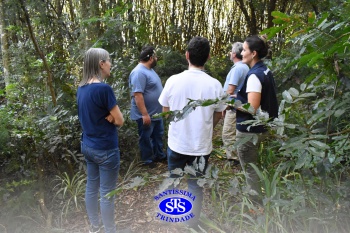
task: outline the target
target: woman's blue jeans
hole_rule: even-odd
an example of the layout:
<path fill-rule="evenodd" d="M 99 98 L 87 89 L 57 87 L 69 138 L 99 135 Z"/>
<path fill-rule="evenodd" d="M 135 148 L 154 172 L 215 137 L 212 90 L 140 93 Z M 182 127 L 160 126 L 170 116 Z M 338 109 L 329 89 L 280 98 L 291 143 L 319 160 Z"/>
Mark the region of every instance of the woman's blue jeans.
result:
<path fill-rule="evenodd" d="M 89 147 L 81 143 L 81 149 L 87 163 L 87 181 L 85 197 L 86 209 L 91 225 L 99 226 L 102 218 L 102 222 L 105 228 L 105 233 L 116 233 L 116 225 L 114 219 L 114 211 L 115 207 L 114 203 L 115 197 L 105 197 L 108 193 L 116 189 L 117 180 L 120 164 L 120 152 L 118 148 L 109 150 L 97 150 Z M 98 194 L 100 194 L 100 204 L 101 218 L 98 209 L 99 205 L 99 199 Z"/>
<path fill-rule="evenodd" d="M 170 173 L 170 178 L 176 178 L 180 176 L 171 172 L 177 168 L 184 170 L 186 165 L 193 166 L 193 163 L 200 164 L 198 163 L 203 162 L 202 166 L 197 166 L 202 168 L 204 170 L 196 169 L 196 176 L 192 175 L 187 179 L 188 188 L 188 192 L 189 192 L 196 196 L 194 205 L 193 206 L 193 214 L 196 216 L 187 222 L 190 227 L 196 227 L 199 223 L 199 219 L 202 207 L 203 195 L 203 188 L 197 184 L 198 178 L 204 177 L 208 165 L 209 155 L 199 156 L 194 156 L 181 154 L 176 152 L 172 150 L 168 147 L 167 151 L 168 157 L 168 169 Z"/>
<path fill-rule="evenodd" d="M 163 141 L 164 127 L 162 119 L 152 120 L 150 125 L 146 127 L 143 123 L 143 119 L 141 118 L 136 120 L 138 127 L 139 143 L 139 147 L 141 155 L 141 159 L 144 164 L 150 163 L 157 159 L 161 160 L 167 158 L 163 150 Z"/>

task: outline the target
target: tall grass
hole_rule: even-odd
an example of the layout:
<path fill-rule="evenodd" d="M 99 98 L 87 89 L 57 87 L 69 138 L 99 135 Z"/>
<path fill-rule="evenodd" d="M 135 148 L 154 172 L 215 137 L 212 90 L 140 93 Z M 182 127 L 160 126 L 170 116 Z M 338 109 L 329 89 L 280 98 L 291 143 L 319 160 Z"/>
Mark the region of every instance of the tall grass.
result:
<path fill-rule="evenodd" d="M 302 232 L 319 233 L 328 232 L 341 233 L 350 232 L 348 208 L 350 207 L 350 202 L 348 196 L 350 189 L 350 182 L 341 181 L 344 172 L 330 174 L 327 178 L 309 175 L 307 176 L 301 172 L 293 172 L 286 175 L 281 168 L 266 170 L 268 169 L 260 170 L 256 165 L 252 165 L 256 171 L 261 181 L 263 191 L 261 198 L 263 202 L 262 206 L 254 204 L 250 201 L 242 174 L 233 174 L 229 177 L 218 176 L 223 178 L 211 191 L 209 206 L 211 211 L 210 216 L 210 222 L 207 218 L 202 221 L 212 229 L 220 229 L 216 232 L 253 233 L 287 233 Z M 230 188 L 230 181 L 235 180 L 240 182 L 237 186 L 239 191 L 234 195 L 228 191 Z M 221 172 L 226 173 L 225 169 L 221 169 Z"/>

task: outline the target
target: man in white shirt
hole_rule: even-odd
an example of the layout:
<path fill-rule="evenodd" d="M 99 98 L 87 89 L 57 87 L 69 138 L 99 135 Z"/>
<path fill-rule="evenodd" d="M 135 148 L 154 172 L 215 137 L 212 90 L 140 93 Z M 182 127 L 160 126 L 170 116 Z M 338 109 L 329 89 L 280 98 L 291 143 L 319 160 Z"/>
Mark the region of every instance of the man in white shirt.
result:
<path fill-rule="evenodd" d="M 231 69 L 226 78 L 224 86 L 224 91 L 231 96 L 236 96 L 237 92 L 239 91 L 238 87 L 242 84 L 249 70 L 248 66 L 242 62 L 242 57 L 241 53 L 243 49 L 243 43 L 237 42 L 232 45 L 232 50 L 230 53 L 230 59 L 234 64 Z M 235 110 L 231 109 L 227 109 L 227 110 L 223 112 L 224 118 L 224 123 L 222 133 L 222 138 L 226 153 L 227 159 L 234 162 L 234 166 L 239 164 L 239 160 L 236 153 L 233 149 L 233 145 L 236 139 L 236 114 Z"/>
<path fill-rule="evenodd" d="M 206 107 L 198 107 L 186 117 L 179 121 L 170 123 L 168 134 L 168 168 L 170 172 L 170 177 L 179 177 L 172 172 L 177 168 L 184 169 L 186 165 L 191 166 L 196 163 L 197 164 L 196 175 L 188 179 L 188 190 L 196 197 L 193 206 L 193 211 L 194 217 L 188 223 L 189 226 L 198 230 L 198 221 L 202 207 L 203 193 L 202 187 L 197 184 L 198 177 L 204 176 L 207 167 L 210 154 L 212 150 L 212 139 L 213 129 L 220 119 L 222 112 L 226 107 L 223 105 L 211 105 Z M 171 76 L 167 81 L 159 98 L 159 102 L 163 107 L 163 112 L 178 110 L 182 110 L 188 103 L 189 99 L 195 100 L 202 99 L 214 99 L 218 98 L 224 94 L 220 82 L 204 72 L 204 66 L 209 57 L 210 47 L 209 42 L 206 38 L 200 37 L 195 37 L 189 42 L 186 54 L 186 58 L 189 65 L 189 69 L 179 74 Z"/>

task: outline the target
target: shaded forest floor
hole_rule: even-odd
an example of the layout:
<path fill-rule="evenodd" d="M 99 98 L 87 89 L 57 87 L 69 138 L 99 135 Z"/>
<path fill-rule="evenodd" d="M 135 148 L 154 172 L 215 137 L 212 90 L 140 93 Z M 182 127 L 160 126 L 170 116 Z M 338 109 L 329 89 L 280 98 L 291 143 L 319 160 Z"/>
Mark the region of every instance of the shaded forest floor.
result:
<path fill-rule="evenodd" d="M 36 192 L 22 189 L 16 190 L 17 197 L 0 201 L 0 233 L 19 233 L 23 232 L 30 233 L 62 232 L 69 233 L 85 233 L 89 231 L 89 224 L 84 208 L 76 211 L 70 210 L 66 215 L 62 215 L 63 202 L 58 201 L 54 199 L 55 192 L 53 189 L 52 181 L 54 177 L 48 176 L 47 189 L 45 200 L 48 209 L 52 215 L 44 217 Z M 149 178 L 147 183 L 136 188 L 128 189 L 123 189 L 116 197 L 116 221 L 118 230 L 127 229 L 127 232 L 145 232 L 150 233 L 161 232 L 178 233 L 187 231 L 181 223 L 169 223 L 156 219 L 158 204 L 154 199 L 154 196 L 164 178 L 168 177 L 167 168 L 167 163 L 158 163 L 156 168 L 151 169 L 147 167 L 139 166 L 133 167 L 138 171 L 132 176 L 145 176 Z M 210 193 L 209 189 L 204 189 L 203 213 L 210 216 Z M 220 168 L 228 163 L 226 159 L 214 154 L 209 161 Z M 222 123 L 215 128 L 214 147 L 220 147 Z M 130 161 L 126 161 L 123 168 L 120 172 L 120 177 L 125 177 Z M 0 190 L 11 178 L 12 177 L 2 177 L 0 180 Z M 232 165 L 232 173 L 240 171 L 239 167 Z M 15 196 L 15 192 L 10 195 Z M 156 180 L 151 178 L 157 177 Z"/>
<path fill-rule="evenodd" d="M 181 223 L 168 223 L 156 219 L 158 204 L 154 199 L 154 195 L 159 188 L 161 181 L 157 182 L 151 182 L 146 185 L 137 187 L 137 189 L 124 190 L 116 196 L 116 220 L 118 229 L 127 229 L 131 232 L 164 233 L 166 232 L 171 233 L 178 233 L 185 232 L 185 229 Z M 71 218 L 67 219 L 67 227 L 65 232 L 73 233 L 84 232 L 88 232 L 88 223 L 86 214 L 83 212 L 75 214 L 75 218 Z M 167 177 L 167 164 L 158 164 L 156 168 L 152 169 L 147 169 L 147 172 L 153 175 Z M 203 210 L 204 214 L 209 215 L 210 213 L 210 207 L 206 204 L 210 202 L 210 193 L 208 189 L 204 189 L 204 193 Z M 213 159 L 215 163 L 224 163 L 225 160 Z"/>

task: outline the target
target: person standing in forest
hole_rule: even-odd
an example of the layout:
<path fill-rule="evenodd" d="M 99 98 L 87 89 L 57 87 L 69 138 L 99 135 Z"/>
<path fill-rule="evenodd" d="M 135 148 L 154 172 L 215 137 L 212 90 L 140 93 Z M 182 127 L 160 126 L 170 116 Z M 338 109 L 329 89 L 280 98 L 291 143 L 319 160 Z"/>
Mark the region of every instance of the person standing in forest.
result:
<path fill-rule="evenodd" d="M 236 139 L 245 141 L 246 142 L 238 146 L 237 150 L 241 165 L 245 173 L 247 183 L 256 195 L 251 195 L 251 200 L 257 203 L 261 204 L 261 200 L 260 196 L 261 192 L 261 184 L 258 175 L 250 164 L 257 164 L 258 160 L 258 152 L 260 144 L 267 136 L 267 128 L 262 125 L 240 124 L 247 120 L 254 120 L 253 116 L 256 112 L 261 110 L 267 112 L 271 121 L 278 116 L 278 103 L 276 93 L 276 87 L 272 72 L 267 68 L 262 59 L 268 55 L 269 48 L 268 47 L 265 36 L 255 36 L 247 37 L 243 44 L 242 59 L 243 63 L 247 64 L 250 68 L 241 88 L 237 94 L 237 100 L 240 100 L 243 104 L 248 103 L 254 108 L 255 112 L 254 114 L 248 112 L 242 108 L 237 108 L 236 117 L 237 121 L 236 126 Z"/>
<path fill-rule="evenodd" d="M 131 71 L 129 78 L 129 86 L 131 89 L 131 119 L 136 121 L 138 126 L 139 144 L 141 159 L 144 165 L 148 165 L 150 168 L 154 168 L 157 162 L 166 161 L 166 156 L 163 150 L 163 139 L 164 129 L 163 120 L 160 118 L 152 118 L 152 115 L 162 112 L 162 108 L 158 101 L 158 99 L 163 88 L 161 81 L 159 77 L 153 68 L 157 65 L 157 58 L 154 47 L 150 46 L 143 47 L 139 57 L 139 64 Z"/>
<path fill-rule="evenodd" d="M 176 178 L 178 173 L 173 171 L 178 168 L 184 170 L 185 166 L 193 166 L 196 171 L 196 176 L 191 175 L 188 181 L 188 186 L 189 192 L 195 195 L 195 202 L 193 205 L 193 211 L 194 217 L 188 223 L 189 227 L 199 230 L 198 226 L 200 214 L 202 208 L 203 192 L 202 188 L 197 183 L 198 178 L 205 174 L 208 164 L 210 154 L 212 150 L 212 141 L 213 129 L 221 118 L 222 112 L 226 107 L 223 105 L 212 105 L 205 107 L 198 107 L 185 118 L 176 122 L 170 122 L 168 134 L 168 147 L 167 151 L 168 159 L 168 168 L 171 178 Z M 204 65 L 209 58 L 210 48 L 209 42 L 206 38 L 200 37 L 193 37 L 187 46 L 186 57 L 189 65 L 187 70 L 179 74 L 171 76 L 167 81 L 159 98 L 159 102 L 163 107 L 163 112 L 178 110 L 182 110 L 188 103 L 189 99 L 197 100 L 198 99 L 214 99 L 218 98 L 224 94 L 221 83 L 207 74 L 204 70 Z"/>
<path fill-rule="evenodd" d="M 116 98 L 112 89 L 108 84 L 104 83 L 105 79 L 110 76 L 111 64 L 109 54 L 106 50 L 99 48 L 91 48 L 85 53 L 83 69 L 83 78 L 79 85 L 77 93 L 78 116 L 82 128 L 81 149 L 87 163 L 87 180 L 85 198 L 86 208 L 90 223 L 90 233 L 97 233 L 104 226 L 104 233 L 116 233 L 116 225 L 114 219 L 115 213 L 114 196 L 106 197 L 106 195 L 115 189 L 120 165 L 120 154 L 118 142 L 118 127 L 123 126 L 124 118 L 117 104 Z M 100 193 L 100 215 L 98 204 L 99 200 L 98 193 Z"/>
<path fill-rule="evenodd" d="M 238 88 L 244 80 L 249 70 L 248 66 L 242 62 L 242 57 L 241 53 L 243 49 L 243 43 L 237 42 L 232 45 L 232 49 L 230 53 L 230 59 L 234 64 L 231 69 L 226 78 L 224 86 L 224 91 L 229 95 L 234 98 L 238 92 Z M 224 112 L 223 110 L 224 122 L 222 132 L 222 138 L 225 149 L 226 155 L 228 160 L 233 162 L 237 166 L 239 163 L 238 158 L 233 148 L 234 143 L 236 138 L 236 114 L 235 110 L 231 108 L 227 108 Z"/>

